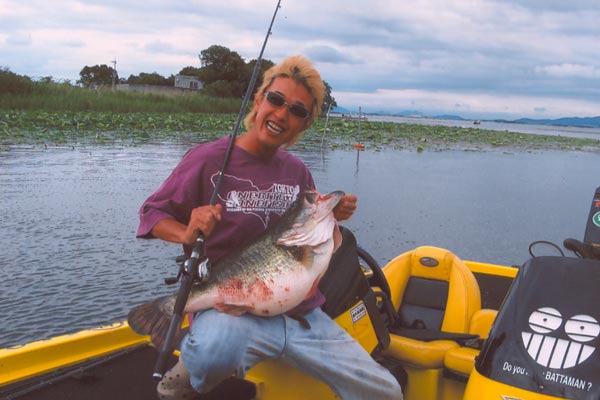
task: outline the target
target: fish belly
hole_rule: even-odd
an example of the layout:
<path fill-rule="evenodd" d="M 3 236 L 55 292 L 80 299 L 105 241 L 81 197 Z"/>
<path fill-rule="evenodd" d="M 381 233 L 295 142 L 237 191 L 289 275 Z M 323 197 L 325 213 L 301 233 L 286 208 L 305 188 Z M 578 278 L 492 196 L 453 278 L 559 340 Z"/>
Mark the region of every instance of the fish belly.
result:
<path fill-rule="evenodd" d="M 314 281 L 314 277 L 309 274 L 304 266 L 290 268 L 287 272 L 271 276 L 238 277 L 214 285 L 209 289 L 191 297 L 186 306 L 186 312 L 196 312 L 210 308 L 214 308 L 224 311 L 236 309 L 258 315 L 274 315 L 286 312 L 301 302 L 309 291 Z"/>
<path fill-rule="evenodd" d="M 268 262 L 258 267 L 251 267 L 216 282 L 201 293 L 193 293 L 190 297 L 186 306 L 186 312 L 196 312 L 210 308 L 215 308 L 219 310 L 233 314 L 240 314 L 247 312 L 257 315 L 266 316 L 281 314 L 290 310 L 302 302 L 316 286 L 327 268 L 332 252 L 333 246 L 332 241 L 324 246 L 319 246 L 317 257 L 314 253 L 314 248 L 306 248 L 306 255 L 300 259 L 292 258 L 288 252 L 282 251 L 275 256 L 267 258 Z"/>

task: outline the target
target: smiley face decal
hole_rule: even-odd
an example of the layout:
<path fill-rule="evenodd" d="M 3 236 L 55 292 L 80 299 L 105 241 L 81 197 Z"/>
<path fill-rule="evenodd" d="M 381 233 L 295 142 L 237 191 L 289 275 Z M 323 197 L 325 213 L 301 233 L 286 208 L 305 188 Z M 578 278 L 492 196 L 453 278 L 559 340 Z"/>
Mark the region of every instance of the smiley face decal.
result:
<path fill-rule="evenodd" d="M 548 307 L 542 307 L 532 312 L 529 318 L 529 327 L 536 333 L 522 332 L 523 343 L 529 355 L 539 364 L 545 367 L 560 369 L 570 368 L 582 363 L 594 353 L 595 347 L 585 344 L 597 338 L 600 334 L 600 325 L 595 318 L 585 314 L 576 315 L 564 322 L 562 314 L 554 308 Z M 556 337 L 564 334 L 558 329 L 562 327 L 569 339 Z"/>

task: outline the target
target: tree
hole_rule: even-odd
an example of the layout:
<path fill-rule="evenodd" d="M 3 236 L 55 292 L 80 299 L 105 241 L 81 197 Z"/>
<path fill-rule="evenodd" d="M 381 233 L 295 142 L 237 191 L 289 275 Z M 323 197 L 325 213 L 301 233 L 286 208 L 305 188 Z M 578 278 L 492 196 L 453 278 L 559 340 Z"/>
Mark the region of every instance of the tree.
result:
<path fill-rule="evenodd" d="M 114 77 L 116 83 L 119 81 L 117 72 L 111 67 L 110 67 L 105 64 L 100 65 L 96 65 L 91 67 L 85 66 L 80 72 L 80 79 L 76 82 L 84 86 L 84 87 L 88 87 L 104 85 L 111 85 Z"/>
<path fill-rule="evenodd" d="M 151 73 L 143 73 L 143 72 L 138 75 L 130 75 L 126 82 L 130 84 L 140 84 L 164 86 L 174 86 L 174 78 L 172 74 L 170 78 L 166 78 L 159 74 L 155 72 Z"/>
<path fill-rule="evenodd" d="M 199 71 L 199 79 L 203 84 L 204 90 L 207 94 L 211 92 L 211 85 L 214 84 L 218 85 L 218 89 L 213 92 L 220 93 L 220 97 L 243 97 L 249 78 L 246 64 L 239 54 L 223 46 L 214 45 L 202 51 L 199 57 L 201 63 L 201 67 Z M 217 84 L 220 81 L 230 82 L 226 85 L 221 82 Z"/>
<path fill-rule="evenodd" d="M 52 84 L 57 83 L 52 76 L 46 76 L 39 78 L 39 80 L 38 81 L 42 83 Z"/>
<path fill-rule="evenodd" d="M 329 109 L 330 104 L 332 108 L 337 107 L 337 104 L 334 97 L 331 95 L 332 90 L 331 86 L 325 81 L 323 79 L 323 82 L 325 86 L 325 92 L 323 104 L 321 110 L 322 114 L 326 114 Z"/>
<path fill-rule="evenodd" d="M 28 94 L 33 92 L 34 88 L 34 84 L 32 80 L 27 76 L 22 76 L 12 72 L 6 67 L 0 67 L 0 95 L 5 94 Z"/>
<path fill-rule="evenodd" d="M 181 71 L 177 74 L 180 75 L 187 76 L 198 77 L 199 79 L 200 73 L 200 69 L 192 66 L 187 66 L 180 70 Z"/>
<path fill-rule="evenodd" d="M 263 78 L 264 72 L 270 68 L 275 65 L 272 61 L 267 59 L 263 59 L 260 65 L 260 69 L 258 72 L 256 83 L 254 89 L 255 90 L 261 86 L 263 82 Z M 246 87 L 249 85 L 251 77 L 258 59 L 254 59 L 247 63 L 248 77 L 248 81 L 245 86 Z"/>

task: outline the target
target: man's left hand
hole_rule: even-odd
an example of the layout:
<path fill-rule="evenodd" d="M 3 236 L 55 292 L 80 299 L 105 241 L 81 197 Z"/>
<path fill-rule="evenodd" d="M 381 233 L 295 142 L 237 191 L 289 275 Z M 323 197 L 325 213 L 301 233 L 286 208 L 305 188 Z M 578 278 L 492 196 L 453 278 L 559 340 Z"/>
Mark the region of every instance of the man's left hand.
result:
<path fill-rule="evenodd" d="M 341 221 L 349 219 L 353 214 L 357 207 L 357 196 L 352 194 L 345 194 L 341 199 L 337 206 L 333 210 L 336 220 Z"/>

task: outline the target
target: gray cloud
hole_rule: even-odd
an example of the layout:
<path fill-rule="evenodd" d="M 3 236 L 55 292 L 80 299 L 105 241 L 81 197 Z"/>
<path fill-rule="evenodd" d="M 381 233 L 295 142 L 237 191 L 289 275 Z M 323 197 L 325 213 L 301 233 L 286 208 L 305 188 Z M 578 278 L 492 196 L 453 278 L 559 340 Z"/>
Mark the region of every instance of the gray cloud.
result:
<path fill-rule="evenodd" d="M 600 33 L 600 3 L 596 0 L 479 0 L 463 1 L 425 0 L 415 3 L 386 0 L 329 0 L 325 2 L 308 0 L 303 2 L 282 1 L 264 57 L 277 61 L 289 54 L 301 53 L 313 60 L 336 94 L 358 104 L 360 97 L 381 96 L 382 89 L 403 93 L 426 92 L 433 97 L 458 97 L 445 103 L 449 109 L 476 112 L 477 104 L 470 95 L 492 102 L 490 95 L 500 102 L 511 95 L 523 98 L 523 111 L 540 114 L 555 112 L 561 102 L 585 102 L 589 109 L 600 102 L 600 47 L 596 44 Z M 247 59 L 256 58 L 276 4 L 274 0 L 248 0 L 236 2 L 215 2 L 148 0 L 142 4 L 129 0 L 66 0 L 62 8 L 43 0 L 23 2 L 6 0 L 8 12 L 0 16 L 0 55 L 15 72 L 39 76 L 51 75 L 75 80 L 81 67 L 118 58 L 121 76 L 156 71 L 167 76 L 189 65 L 198 66 L 197 53 L 213 44 L 224 45 Z M 534 106 L 532 98 L 541 99 Z M 499 113 L 508 108 L 498 106 Z"/>
<path fill-rule="evenodd" d="M 144 51 L 149 53 L 160 54 L 177 53 L 177 51 L 171 43 L 167 43 L 159 40 L 160 41 L 155 41 L 147 44 L 143 46 Z"/>
<path fill-rule="evenodd" d="M 311 46 L 304 49 L 304 53 L 314 62 L 319 62 L 339 64 L 339 63 L 346 64 L 361 64 L 360 60 L 356 59 L 356 58 L 342 52 L 333 47 L 325 45 L 314 45 L 316 46 Z"/>

